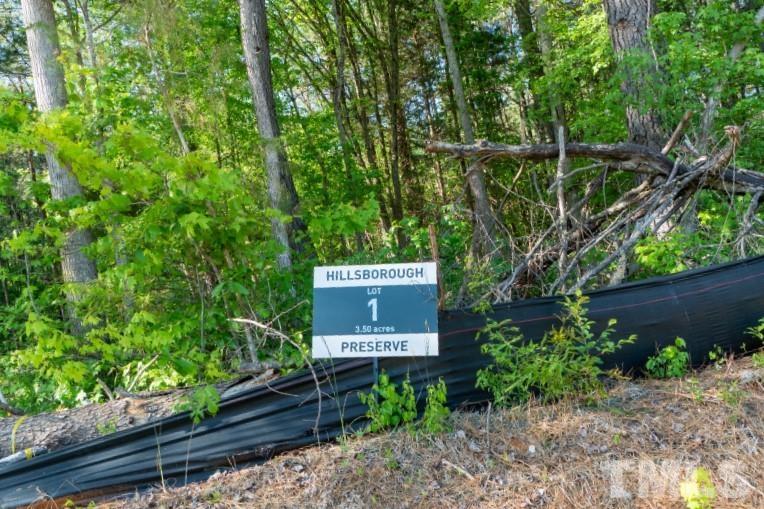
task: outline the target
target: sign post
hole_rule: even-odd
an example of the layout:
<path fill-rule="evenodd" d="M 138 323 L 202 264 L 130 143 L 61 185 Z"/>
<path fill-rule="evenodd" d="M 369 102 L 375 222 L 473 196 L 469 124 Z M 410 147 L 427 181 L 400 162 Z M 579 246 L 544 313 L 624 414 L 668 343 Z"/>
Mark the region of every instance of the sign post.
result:
<path fill-rule="evenodd" d="M 378 265 L 320 267 L 314 268 L 314 290 L 312 354 L 314 358 L 340 358 L 373 357 L 376 365 L 378 357 L 438 356 L 438 317 L 437 312 L 438 296 L 436 263 L 428 262 Z"/>

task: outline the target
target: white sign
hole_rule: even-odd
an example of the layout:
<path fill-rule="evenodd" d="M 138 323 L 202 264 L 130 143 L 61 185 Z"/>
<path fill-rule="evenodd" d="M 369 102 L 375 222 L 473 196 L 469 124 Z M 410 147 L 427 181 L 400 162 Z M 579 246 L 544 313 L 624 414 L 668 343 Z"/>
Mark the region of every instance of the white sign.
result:
<path fill-rule="evenodd" d="M 314 358 L 383 357 L 406 356 L 438 356 L 437 299 L 437 276 L 435 263 L 417 263 L 353 266 L 315 267 L 314 273 L 313 337 L 312 352 Z"/>

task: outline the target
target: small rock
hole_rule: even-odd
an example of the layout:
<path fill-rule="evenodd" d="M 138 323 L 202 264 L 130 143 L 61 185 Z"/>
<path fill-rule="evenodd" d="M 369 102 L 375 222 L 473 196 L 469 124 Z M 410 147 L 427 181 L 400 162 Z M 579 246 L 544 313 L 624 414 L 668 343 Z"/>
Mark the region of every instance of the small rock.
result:
<path fill-rule="evenodd" d="M 295 464 L 291 466 L 291 468 L 294 471 L 298 473 L 302 472 L 305 468 L 304 466 L 298 463 Z"/>
<path fill-rule="evenodd" d="M 682 433 L 684 430 L 684 425 L 680 423 L 676 422 L 672 424 L 672 430 L 676 433 Z"/>
<path fill-rule="evenodd" d="M 536 449 L 535 445 L 530 445 L 528 448 L 528 453 L 529 455 L 533 455 L 536 453 Z"/>
<path fill-rule="evenodd" d="M 758 382 L 762 379 L 762 370 L 755 370 L 747 369 L 741 371 L 738 375 L 738 380 L 741 385 L 745 385 Z"/>
<path fill-rule="evenodd" d="M 468 443 L 468 447 L 470 451 L 478 453 L 481 452 L 481 448 L 473 441 L 469 441 Z"/>
<path fill-rule="evenodd" d="M 632 400 L 639 399 L 645 396 L 647 391 L 641 387 L 635 384 L 629 383 L 624 392 L 627 397 Z"/>
<path fill-rule="evenodd" d="M 455 434 L 456 438 L 461 439 L 465 439 L 466 437 L 466 433 L 462 430 L 457 430 Z"/>

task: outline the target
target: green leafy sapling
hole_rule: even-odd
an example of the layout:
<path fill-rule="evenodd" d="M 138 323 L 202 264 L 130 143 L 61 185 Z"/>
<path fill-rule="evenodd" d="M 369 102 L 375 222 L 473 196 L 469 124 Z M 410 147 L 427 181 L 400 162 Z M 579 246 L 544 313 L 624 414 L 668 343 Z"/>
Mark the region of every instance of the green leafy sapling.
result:
<path fill-rule="evenodd" d="M 690 366 L 690 356 L 686 349 L 686 343 L 682 338 L 677 337 L 672 345 L 665 346 L 659 350 L 655 356 L 651 356 L 646 363 L 645 368 L 647 372 L 651 377 L 664 379 L 669 378 L 679 378 L 687 374 Z"/>
<path fill-rule="evenodd" d="M 392 383 L 388 374 L 381 372 L 378 383 L 373 385 L 370 393 L 359 393 L 359 400 L 368 407 L 366 414 L 369 421 L 368 431 L 375 432 L 413 422 L 417 417 L 416 400 L 413 388 L 408 377 L 402 382 L 400 392 L 396 383 Z"/>

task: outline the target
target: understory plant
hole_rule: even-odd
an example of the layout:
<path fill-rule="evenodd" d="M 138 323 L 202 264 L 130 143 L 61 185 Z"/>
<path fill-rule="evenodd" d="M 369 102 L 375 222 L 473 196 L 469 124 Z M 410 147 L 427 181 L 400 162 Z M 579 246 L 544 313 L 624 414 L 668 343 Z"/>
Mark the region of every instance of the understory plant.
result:
<path fill-rule="evenodd" d="M 682 338 L 677 337 L 672 345 L 665 346 L 659 350 L 655 356 L 651 356 L 646 363 L 645 368 L 648 375 L 654 378 L 679 378 L 685 375 L 688 371 L 690 364 L 690 359 L 689 354 L 686 349 L 686 343 Z"/>
<path fill-rule="evenodd" d="M 391 381 L 389 376 L 384 372 L 380 374 L 378 383 L 373 385 L 370 393 L 359 393 L 359 400 L 368 407 L 365 415 L 370 420 L 367 430 L 371 432 L 376 432 L 413 423 L 418 416 L 417 407 L 417 398 L 408 376 L 403 381 L 399 389 L 397 384 Z M 427 394 L 425 407 L 418 429 L 428 434 L 437 434 L 448 430 L 447 418 L 451 414 L 447 404 L 447 388 L 444 380 L 440 378 L 437 384 L 431 384 L 426 387 Z"/>
<path fill-rule="evenodd" d="M 602 356 L 613 352 L 636 340 L 635 334 L 623 339 L 612 339 L 617 321 L 613 319 L 608 320 L 607 325 L 598 335 L 594 331 L 595 322 L 589 318 L 586 306 L 589 298 L 578 293 L 575 297 L 566 297 L 563 302 L 563 310 L 559 317 L 559 323 L 548 331 L 539 340 L 530 340 L 508 320 L 489 323 L 478 335 L 489 339 L 482 347 L 483 353 L 491 357 L 492 362 L 487 368 L 479 370 L 477 376 L 477 387 L 490 391 L 497 405 L 504 406 L 525 402 L 534 395 L 544 401 L 554 400 L 567 396 L 596 396 L 604 388 L 600 377 L 606 373 L 602 367 Z"/>
<path fill-rule="evenodd" d="M 398 389 L 398 385 L 391 381 L 389 375 L 382 372 L 377 383 L 372 386 L 371 393 L 359 393 L 359 400 L 368 407 L 366 417 L 370 420 L 367 431 L 375 432 L 413 422 L 417 415 L 416 400 L 413 387 L 410 382 L 408 377 L 402 382 L 400 393 Z"/>
<path fill-rule="evenodd" d="M 709 472 L 705 468 L 699 467 L 692 472 L 689 480 L 680 482 L 680 494 L 686 504 L 687 509 L 711 509 L 717 496 L 717 493 Z"/>
<path fill-rule="evenodd" d="M 760 346 L 764 341 L 764 318 L 762 318 L 756 326 L 752 326 L 746 331 L 748 335 L 753 336 L 757 340 Z M 764 352 L 758 352 L 753 354 L 752 359 L 755 366 L 758 367 L 764 368 Z"/>
<path fill-rule="evenodd" d="M 440 378 L 437 384 L 427 386 L 427 398 L 424 413 L 420 423 L 421 430 L 429 434 L 435 434 L 447 431 L 449 428 L 447 420 L 450 414 L 450 410 L 446 404 L 447 400 L 447 389 L 444 379 Z"/>

